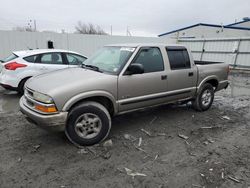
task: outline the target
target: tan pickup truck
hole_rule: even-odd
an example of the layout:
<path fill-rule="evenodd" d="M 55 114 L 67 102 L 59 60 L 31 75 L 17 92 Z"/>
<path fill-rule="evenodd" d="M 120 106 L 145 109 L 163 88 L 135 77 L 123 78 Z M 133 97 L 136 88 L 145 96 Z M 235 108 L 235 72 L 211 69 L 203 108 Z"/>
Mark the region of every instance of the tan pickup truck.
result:
<path fill-rule="evenodd" d="M 198 111 L 204 111 L 209 109 L 213 102 L 215 92 L 228 87 L 228 73 L 229 67 L 225 63 L 207 62 L 194 62 L 191 53 L 186 47 L 181 45 L 151 44 L 122 44 L 105 46 L 83 63 L 82 68 L 73 68 L 61 70 L 45 74 L 32 78 L 26 83 L 24 96 L 20 100 L 20 104 L 21 110 L 28 120 L 33 123 L 44 128 L 51 129 L 64 130 L 67 136 L 71 142 L 77 145 L 93 145 L 105 139 L 108 135 L 111 128 L 111 117 L 120 114 L 148 107 L 170 103 L 191 101 L 194 108 Z"/>

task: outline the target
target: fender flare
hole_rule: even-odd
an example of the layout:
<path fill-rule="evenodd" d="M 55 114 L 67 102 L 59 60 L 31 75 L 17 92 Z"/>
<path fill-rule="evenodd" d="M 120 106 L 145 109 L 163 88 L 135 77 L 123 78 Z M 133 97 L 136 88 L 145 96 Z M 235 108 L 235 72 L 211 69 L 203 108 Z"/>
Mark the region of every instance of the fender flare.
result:
<path fill-rule="evenodd" d="M 197 88 L 197 93 L 198 93 L 204 84 L 205 83 L 210 80 L 216 80 L 219 84 L 219 80 L 217 76 L 215 75 L 210 75 L 212 76 L 208 76 L 203 79 L 199 84 Z"/>
<path fill-rule="evenodd" d="M 105 97 L 109 99 L 112 103 L 114 109 L 114 113 L 117 113 L 118 111 L 117 104 L 115 99 L 113 95 L 110 93 L 106 91 L 98 90 L 100 91 L 91 91 L 78 94 L 68 100 L 63 106 L 62 111 L 68 111 L 73 105 L 82 100 L 85 99 L 92 97 Z"/>

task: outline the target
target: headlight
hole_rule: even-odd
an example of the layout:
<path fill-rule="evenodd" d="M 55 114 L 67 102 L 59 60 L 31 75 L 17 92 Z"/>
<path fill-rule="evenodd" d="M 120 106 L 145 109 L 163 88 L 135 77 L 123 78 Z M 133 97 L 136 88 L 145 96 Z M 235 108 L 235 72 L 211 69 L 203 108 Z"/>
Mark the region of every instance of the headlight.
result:
<path fill-rule="evenodd" d="M 49 103 L 53 103 L 53 99 L 49 96 L 35 91 L 33 94 L 33 98 L 38 101 L 49 104 Z"/>

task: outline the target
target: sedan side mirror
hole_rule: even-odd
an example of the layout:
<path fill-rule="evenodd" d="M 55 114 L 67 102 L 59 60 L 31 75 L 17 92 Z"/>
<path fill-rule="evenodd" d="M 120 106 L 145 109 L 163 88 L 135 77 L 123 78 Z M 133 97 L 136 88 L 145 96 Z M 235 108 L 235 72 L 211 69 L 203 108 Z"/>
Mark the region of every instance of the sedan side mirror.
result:
<path fill-rule="evenodd" d="M 130 64 L 126 72 L 128 76 L 129 75 L 136 74 L 140 74 L 144 73 L 144 68 L 142 64 L 134 63 L 135 64 Z"/>

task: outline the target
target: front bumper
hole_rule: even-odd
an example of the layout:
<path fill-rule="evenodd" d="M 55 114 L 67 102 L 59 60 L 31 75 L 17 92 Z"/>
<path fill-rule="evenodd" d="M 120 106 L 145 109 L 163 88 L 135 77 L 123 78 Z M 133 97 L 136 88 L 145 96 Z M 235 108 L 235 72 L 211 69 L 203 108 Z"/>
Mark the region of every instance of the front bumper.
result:
<path fill-rule="evenodd" d="M 42 128 L 47 130 L 58 131 L 64 131 L 67 119 L 68 112 L 62 112 L 55 114 L 48 115 L 40 114 L 28 108 L 25 104 L 25 97 L 23 96 L 20 100 L 19 105 L 20 103 L 20 111 L 25 115 L 27 120 L 33 124 L 34 124 Z"/>

